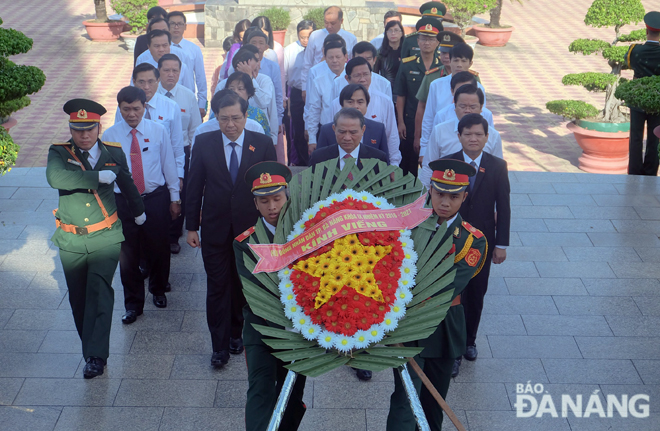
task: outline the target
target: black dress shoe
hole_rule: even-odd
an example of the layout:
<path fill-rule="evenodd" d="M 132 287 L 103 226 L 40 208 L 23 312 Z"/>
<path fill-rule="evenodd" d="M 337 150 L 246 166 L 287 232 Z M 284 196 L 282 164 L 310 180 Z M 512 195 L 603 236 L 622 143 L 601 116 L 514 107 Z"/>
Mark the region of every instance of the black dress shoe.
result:
<path fill-rule="evenodd" d="M 171 291 L 171 284 L 168 282 L 165 288 L 165 291 L 166 293 Z"/>
<path fill-rule="evenodd" d="M 452 367 L 452 372 L 451 377 L 455 377 L 458 376 L 460 367 L 462 361 L 460 357 L 459 359 L 456 359 Z"/>
<path fill-rule="evenodd" d="M 134 310 L 127 310 L 125 314 L 122 317 L 122 323 L 125 324 L 130 324 L 134 323 L 139 315 L 142 315 L 142 312 L 138 312 Z"/>
<path fill-rule="evenodd" d="M 371 380 L 372 376 L 372 371 L 368 370 L 356 369 L 356 374 L 359 380 L 363 381 L 367 381 Z"/>
<path fill-rule="evenodd" d="M 243 342 L 242 338 L 230 338 L 229 347 L 229 352 L 233 354 L 240 354 L 242 353 L 244 349 Z"/>
<path fill-rule="evenodd" d="M 227 350 L 222 350 L 217 352 L 213 352 L 212 358 L 211 360 L 211 364 L 213 367 L 220 368 L 227 364 L 229 359 L 229 354 Z"/>
<path fill-rule="evenodd" d="M 83 375 L 85 379 L 90 379 L 103 374 L 104 370 L 105 361 L 100 358 L 96 357 L 91 357 L 87 359 L 87 362 L 83 370 Z"/>
<path fill-rule="evenodd" d="M 476 345 L 468 345 L 465 354 L 463 355 L 466 360 L 470 361 L 474 361 L 477 359 L 478 353 L 477 348 L 476 350 Z"/>
<path fill-rule="evenodd" d="M 180 253 L 181 249 L 181 246 L 177 243 L 172 243 L 171 242 L 170 247 L 171 254 L 176 254 Z"/>
<path fill-rule="evenodd" d="M 167 299 L 165 295 L 153 295 L 153 302 L 156 307 L 161 308 L 166 308 L 167 306 Z"/>

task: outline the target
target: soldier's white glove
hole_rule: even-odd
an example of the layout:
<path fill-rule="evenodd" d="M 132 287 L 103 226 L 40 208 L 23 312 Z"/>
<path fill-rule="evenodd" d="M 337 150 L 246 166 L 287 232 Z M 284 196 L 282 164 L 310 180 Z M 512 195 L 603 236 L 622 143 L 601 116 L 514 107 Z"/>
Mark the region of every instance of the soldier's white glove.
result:
<path fill-rule="evenodd" d="M 142 214 L 136 217 L 135 218 L 135 222 L 137 225 L 141 225 L 145 223 L 146 219 L 146 215 L 147 214 L 143 213 Z"/>
<path fill-rule="evenodd" d="M 115 181 L 116 177 L 116 174 L 109 170 L 103 170 L 99 172 L 99 181 L 100 183 L 111 184 Z"/>

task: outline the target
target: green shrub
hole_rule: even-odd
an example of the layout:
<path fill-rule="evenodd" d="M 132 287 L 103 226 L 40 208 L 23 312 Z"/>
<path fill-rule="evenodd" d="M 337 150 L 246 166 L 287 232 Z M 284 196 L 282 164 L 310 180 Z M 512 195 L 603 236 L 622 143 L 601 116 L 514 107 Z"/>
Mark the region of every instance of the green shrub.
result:
<path fill-rule="evenodd" d="M 622 80 L 616 91 L 616 97 L 624 101 L 628 106 L 640 109 L 653 114 L 660 114 L 660 76 L 653 76 L 632 80 Z"/>
<path fill-rule="evenodd" d="M 30 105 L 32 100 L 27 96 L 23 96 L 23 97 L 15 99 L 10 100 L 6 102 L 0 102 L 0 123 L 2 118 L 8 118 L 12 113 Z"/>
<path fill-rule="evenodd" d="M 16 161 L 19 149 L 19 145 L 15 143 L 9 134 L 4 128 L 0 126 L 0 175 L 4 175 L 6 173 L 11 171 L 12 166 L 14 166 Z"/>
<path fill-rule="evenodd" d="M 304 20 L 309 20 L 315 23 L 317 29 L 324 29 L 324 8 L 315 8 L 309 10 L 303 17 Z"/>
<path fill-rule="evenodd" d="M 147 13 L 150 8 L 158 5 L 158 0 L 111 0 L 111 6 L 115 12 L 122 15 L 128 22 L 131 26 L 131 34 L 138 34 L 144 32 L 148 24 Z"/>
<path fill-rule="evenodd" d="M 471 25 L 473 16 L 475 15 L 484 13 L 498 6 L 498 0 L 444 0 L 443 2 L 454 18 L 454 22 L 461 30 L 461 36 L 465 37 L 467 28 Z"/>
<path fill-rule="evenodd" d="M 291 22 L 289 11 L 276 7 L 272 7 L 261 12 L 261 16 L 269 18 L 273 31 L 287 30 Z"/>
<path fill-rule="evenodd" d="M 588 55 L 598 53 L 606 60 L 611 69 L 610 73 L 591 72 L 568 74 L 562 78 L 562 84 L 567 85 L 581 85 L 589 91 L 598 91 L 606 93 L 604 107 L 596 119 L 603 122 L 624 122 L 628 121 L 627 115 L 620 111 L 621 101 L 615 96 L 621 77 L 621 72 L 625 65 L 625 58 L 629 45 L 616 45 L 620 42 L 631 42 L 645 39 L 645 30 L 635 30 L 625 36 L 619 32 L 624 25 L 636 24 L 643 20 L 645 13 L 644 8 L 640 0 L 594 0 L 588 10 L 584 20 L 585 24 L 596 28 L 605 27 L 614 27 L 615 37 L 612 43 L 605 40 L 583 38 L 573 41 L 568 48 L 570 52 Z M 594 117 L 591 108 L 595 108 L 591 105 L 577 101 L 573 104 L 569 104 L 570 101 L 552 101 L 545 106 L 552 112 L 565 117 L 576 119 Z"/>
<path fill-rule="evenodd" d="M 573 100 L 554 100 L 546 103 L 546 108 L 551 112 L 555 114 L 571 120 L 576 120 L 596 117 L 600 111 L 594 106 L 586 102 Z"/>

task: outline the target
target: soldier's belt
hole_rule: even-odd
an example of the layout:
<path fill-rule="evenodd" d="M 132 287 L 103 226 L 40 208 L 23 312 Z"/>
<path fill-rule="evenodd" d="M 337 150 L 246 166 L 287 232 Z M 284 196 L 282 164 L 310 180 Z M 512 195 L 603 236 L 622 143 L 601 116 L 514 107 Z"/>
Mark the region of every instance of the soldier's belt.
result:
<path fill-rule="evenodd" d="M 451 304 L 452 307 L 457 305 L 461 304 L 461 296 L 459 293 L 459 295 L 455 297 Z"/>
<path fill-rule="evenodd" d="M 117 211 L 111 215 L 100 222 L 96 223 L 86 226 L 82 227 L 70 224 L 66 224 L 61 222 L 57 217 L 56 219 L 56 226 L 66 232 L 71 233 L 78 235 L 86 235 L 103 229 L 110 228 L 118 219 Z M 57 210 L 54 210 L 53 213 L 55 214 Z"/>

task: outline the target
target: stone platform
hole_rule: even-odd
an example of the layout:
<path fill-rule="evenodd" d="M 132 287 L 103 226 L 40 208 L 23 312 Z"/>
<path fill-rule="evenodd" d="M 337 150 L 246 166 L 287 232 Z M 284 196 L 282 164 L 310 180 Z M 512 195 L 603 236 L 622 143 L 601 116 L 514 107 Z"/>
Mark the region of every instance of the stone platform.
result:
<path fill-rule="evenodd" d="M 447 401 L 469 431 L 593 431 L 597 430 L 656 431 L 660 428 L 660 372 L 660 181 L 655 178 L 563 173 L 511 172 L 513 229 L 506 263 L 493 267 L 478 343 L 479 357 L 475 363 L 464 362 L 460 374 L 452 383 Z M 242 430 L 247 373 L 243 357 L 233 356 L 227 368 L 218 372 L 210 367 L 210 340 L 205 319 L 205 276 L 200 253 L 183 244 L 181 254 L 172 257 L 172 288 L 167 309 L 155 309 L 148 297 L 144 316 L 131 326 L 121 325 L 123 298 L 118 273 L 114 281 L 116 296 L 109 363 L 104 376 L 88 381 L 82 378 L 83 363 L 57 251 L 48 240 L 55 228 L 51 210 L 57 206 L 57 193 L 46 184 L 44 168 L 19 168 L 0 178 L 0 430 L 45 430 Z M 371 382 L 360 382 L 349 369 L 341 368 L 323 377 L 308 380 L 304 397 L 308 407 L 301 431 L 383 431 L 392 387 L 392 372 L 377 373 Z M 594 413 L 589 418 L 561 417 L 561 395 L 583 395 L 583 412 L 594 391 L 606 406 L 606 395 L 649 395 L 650 417 L 601 419 Z M 560 417 L 516 418 L 516 384 L 542 384 L 556 405 Z"/>

